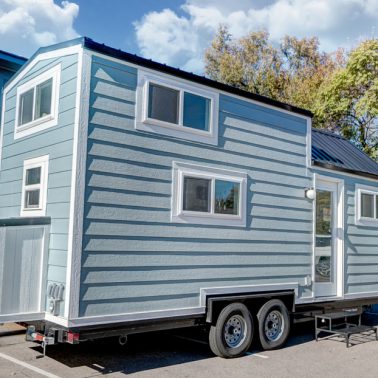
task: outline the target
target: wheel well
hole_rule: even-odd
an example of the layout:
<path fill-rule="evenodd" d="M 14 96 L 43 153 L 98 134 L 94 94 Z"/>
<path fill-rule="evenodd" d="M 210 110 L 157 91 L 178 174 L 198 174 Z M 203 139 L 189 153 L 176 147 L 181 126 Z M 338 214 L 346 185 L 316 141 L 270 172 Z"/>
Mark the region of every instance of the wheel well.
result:
<path fill-rule="evenodd" d="M 208 297 L 207 299 L 206 322 L 215 325 L 219 315 L 223 308 L 229 304 L 235 302 L 243 303 L 250 311 L 253 317 L 255 317 L 260 308 L 268 301 L 272 299 L 279 299 L 284 303 L 290 313 L 294 312 L 295 302 L 295 295 L 294 290 L 282 292 L 277 292 L 245 294 L 225 296 L 216 296 Z"/>

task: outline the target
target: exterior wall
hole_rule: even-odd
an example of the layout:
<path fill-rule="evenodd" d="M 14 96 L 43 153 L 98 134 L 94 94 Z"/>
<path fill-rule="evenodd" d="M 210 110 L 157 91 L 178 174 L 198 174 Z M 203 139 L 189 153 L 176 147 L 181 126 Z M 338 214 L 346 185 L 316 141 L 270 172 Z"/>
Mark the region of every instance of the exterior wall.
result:
<path fill-rule="evenodd" d="M 313 170 L 323 176 L 334 177 L 344 180 L 344 280 L 344 294 L 372 293 L 372 296 L 377 295 L 378 291 L 378 226 L 372 227 L 361 225 L 356 225 L 355 190 L 356 184 L 360 184 L 378 188 L 378 180 L 370 180 L 355 176 L 349 175 L 345 175 L 323 170 Z"/>
<path fill-rule="evenodd" d="M 299 282 L 299 296 L 310 296 L 310 288 L 305 285 L 306 276 L 311 276 L 312 252 L 312 202 L 304 198 L 304 189 L 312 184 L 306 168 L 306 119 L 221 94 L 219 106 L 219 143 L 216 147 L 135 130 L 135 104 L 138 69 L 93 55 L 90 100 L 83 244 L 79 316 L 92 316 L 195 307 L 199 306 L 199 288 L 293 282 Z M 171 223 L 172 161 L 184 162 L 246 172 L 248 176 L 247 227 L 208 226 L 192 224 Z"/>
<path fill-rule="evenodd" d="M 48 184 L 46 216 L 51 217 L 51 229 L 49 246 L 48 269 L 48 280 L 58 283 L 66 283 L 66 274 L 71 185 L 73 141 L 73 134 L 75 110 L 77 72 L 77 54 L 43 60 L 37 63 L 7 94 L 5 100 L 4 129 L 0 176 L 0 218 L 19 217 L 21 208 L 21 199 L 23 168 L 24 160 L 49 154 Z M 21 85 L 34 77 L 55 66 L 61 62 L 61 75 L 59 99 L 58 125 L 22 138 L 14 140 L 16 94 L 17 86 Z"/>

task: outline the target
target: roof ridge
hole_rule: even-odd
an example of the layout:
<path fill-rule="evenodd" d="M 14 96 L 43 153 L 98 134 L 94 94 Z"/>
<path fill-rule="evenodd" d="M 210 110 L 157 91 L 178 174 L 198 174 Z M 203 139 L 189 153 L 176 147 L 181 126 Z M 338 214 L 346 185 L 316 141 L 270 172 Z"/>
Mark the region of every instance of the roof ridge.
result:
<path fill-rule="evenodd" d="M 347 140 L 345 141 L 351 142 L 348 139 L 343 136 L 332 131 L 321 129 L 320 129 L 313 127 L 312 130 L 313 132 L 317 132 L 323 134 L 340 139 Z"/>

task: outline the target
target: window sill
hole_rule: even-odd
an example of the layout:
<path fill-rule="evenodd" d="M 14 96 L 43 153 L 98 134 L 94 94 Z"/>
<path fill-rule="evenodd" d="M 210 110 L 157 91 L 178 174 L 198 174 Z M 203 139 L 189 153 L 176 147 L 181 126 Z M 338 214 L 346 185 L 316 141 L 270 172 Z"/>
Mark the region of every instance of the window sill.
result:
<path fill-rule="evenodd" d="M 207 225 L 229 226 L 232 227 L 246 227 L 246 220 L 239 216 L 224 215 L 200 214 L 202 213 L 194 214 L 181 213 L 176 215 L 172 213 L 171 221 L 175 223 L 179 223 Z"/>
<path fill-rule="evenodd" d="M 57 125 L 57 118 L 52 115 L 47 115 L 49 116 L 46 116 L 36 120 L 20 126 L 17 126 L 15 129 L 14 138 L 17 139 L 31 135 L 38 132 Z"/>
<path fill-rule="evenodd" d="M 38 217 L 45 216 L 46 214 L 46 210 L 42 208 L 34 208 L 32 209 L 21 209 L 20 216 L 23 217 Z"/>
<path fill-rule="evenodd" d="M 376 227 L 378 227 L 378 219 L 372 218 L 367 218 L 361 217 L 356 220 L 356 225 L 359 226 Z"/>
<path fill-rule="evenodd" d="M 208 131 L 204 131 L 195 129 L 188 127 L 176 125 L 161 121 L 148 119 L 141 122 L 136 121 L 135 126 L 136 130 L 145 131 L 166 136 L 169 136 L 181 139 L 202 143 L 214 145 L 218 144 L 217 136 L 212 133 Z"/>

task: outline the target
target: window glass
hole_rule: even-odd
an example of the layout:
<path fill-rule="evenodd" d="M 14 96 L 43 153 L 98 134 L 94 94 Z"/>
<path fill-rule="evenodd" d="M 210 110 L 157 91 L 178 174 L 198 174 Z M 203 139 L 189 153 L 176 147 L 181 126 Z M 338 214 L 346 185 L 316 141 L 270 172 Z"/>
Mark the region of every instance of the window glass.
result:
<path fill-rule="evenodd" d="M 239 196 L 240 190 L 240 185 L 241 184 L 222 180 L 215 180 L 215 213 L 224 214 L 238 215 Z"/>
<path fill-rule="evenodd" d="M 25 185 L 31 185 L 40 184 L 41 174 L 41 167 L 37 167 L 35 168 L 28 169 L 27 168 L 26 173 Z"/>
<path fill-rule="evenodd" d="M 51 112 L 52 87 L 52 79 L 50 79 L 39 85 L 36 88 L 36 102 L 35 115 L 34 119 L 37 119 L 45 116 L 50 114 Z"/>
<path fill-rule="evenodd" d="M 201 212 L 210 212 L 210 206 L 211 184 L 211 180 L 207 179 L 196 178 L 190 177 L 184 177 L 184 182 L 183 205 L 183 210 Z"/>
<path fill-rule="evenodd" d="M 34 189 L 36 190 L 29 190 L 25 192 L 25 208 L 38 208 L 39 206 L 40 190 L 38 189 Z"/>
<path fill-rule="evenodd" d="M 374 218 L 374 195 L 365 193 L 361 193 L 361 217 Z"/>
<path fill-rule="evenodd" d="M 30 89 L 30 90 L 24 93 L 20 96 L 19 125 L 22 125 L 32 121 L 33 119 L 33 107 L 34 89 Z"/>
<path fill-rule="evenodd" d="M 204 98 L 204 97 L 185 92 L 184 95 L 183 121 L 183 125 L 195 129 L 209 131 L 210 109 L 210 99 Z"/>
<path fill-rule="evenodd" d="M 150 83 L 149 86 L 148 116 L 150 118 L 162 121 L 171 123 L 178 124 L 179 102 L 179 91 Z"/>

